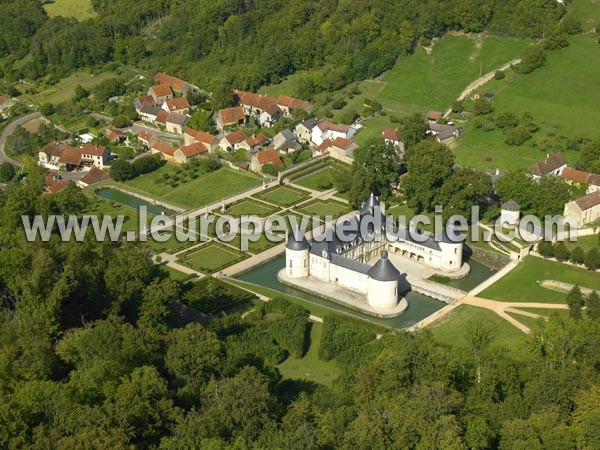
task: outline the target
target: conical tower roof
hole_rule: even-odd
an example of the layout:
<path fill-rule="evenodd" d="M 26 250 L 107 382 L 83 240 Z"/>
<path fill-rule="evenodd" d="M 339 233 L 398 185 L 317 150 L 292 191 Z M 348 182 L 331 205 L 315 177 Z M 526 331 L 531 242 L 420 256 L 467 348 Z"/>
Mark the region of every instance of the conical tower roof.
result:
<path fill-rule="evenodd" d="M 293 232 L 288 235 L 288 239 L 286 244 L 286 248 L 292 250 L 298 251 L 302 250 L 306 250 L 310 248 L 308 241 L 299 227 L 296 227 Z"/>
<path fill-rule="evenodd" d="M 383 251 L 381 255 L 380 259 L 368 272 L 368 276 L 373 279 L 379 281 L 395 281 L 399 279 L 400 273 L 389 259 L 387 251 Z"/>

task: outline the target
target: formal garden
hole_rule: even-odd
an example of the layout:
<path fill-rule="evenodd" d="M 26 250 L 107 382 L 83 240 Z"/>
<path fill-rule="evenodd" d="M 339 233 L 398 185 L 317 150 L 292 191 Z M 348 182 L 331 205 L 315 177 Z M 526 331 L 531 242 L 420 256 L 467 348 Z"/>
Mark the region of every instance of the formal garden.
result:
<path fill-rule="evenodd" d="M 203 273 L 214 273 L 240 261 L 245 259 L 250 256 L 240 252 L 228 246 L 214 242 L 210 242 L 199 247 L 193 248 L 188 251 L 178 255 L 178 260 L 183 264 L 193 269 Z"/>
<path fill-rule="evenodd" d="M 310 194 L 303 190 L 286 185 L 278 185 L 253 195 L 254 198 L 283 207 L 289 207 L 297 204 L 311 197 Z"/>

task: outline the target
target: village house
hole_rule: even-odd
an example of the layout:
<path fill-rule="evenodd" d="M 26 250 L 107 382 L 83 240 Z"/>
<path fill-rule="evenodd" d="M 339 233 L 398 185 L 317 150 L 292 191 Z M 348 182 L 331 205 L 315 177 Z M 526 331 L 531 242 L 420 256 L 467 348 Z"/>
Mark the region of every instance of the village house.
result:
<path fill-rule="evenodd" d="M 216 117 L 216 126 L 219 131 L 223 131 L 227 127 L 243 125 L 246 120 L 244 109 L 240 106 L 236 107 L 233 107 L 221 109 L 217 112 Z"/>
<path fill-rule="evenodd" d="M 425 117 L 427 121 L 431 123 L 435 123 L 443 117 L 442 113 L 438 111 L 428 111 Z"/>
<path fill-rule="evenodd" d="M 325 139 L 319 146 L 315 147 L 313 147 L 313 157 L 322 156 L 328 153 L 330 149 L 333 144 L 333 140 L 329 139 Z"/>
<path fill-rule="evenodd" d="M 257 172 L 261 172 L 265 165 L 270 164 L 281 168 L 285 167 L 279 156 L 277 150 L 270 148 L 272 149 L 263 150 L 256 153 L 252 155 L 250 165 L 250 170 Z"/>
<path fill-rule="evenodd" d="M 189 145 L 185 145 L 175 151 L 172 156 L 172 162 L 179 164 L 183 164 L 187 163 L 192 159 L 200 156 L 209 152 L 203 144 L 198 142 Z"/>
<path fill-rule="evenodd" d="M 170 88 L 166 85 L 156 85 L 149 88 L 148 95 L 152 97 L 154 101 L 157 106 L 161 106 L 166 101 L 174 98 L 173 93 Z"/>
<path fill-rule="evenodd" d="M 62 157 L 63 147 L 60 143 L 54 142 L 47 145 L 42 149 L 38 153 L 38 164 L 43 167 L 57 169 L 61 155 Z"/>
<path fill-rule="evenodd" d="M 186 97 L 176 97 L 178 98 L 173 98 L 165 101 L 162 105 L 162 109 L 170 113 L 175 112 L 182 114 L 188 114 L 191 107 Z"/>
<path fill-rule="evenodd" d="M 126 141 L 127 139 L 127 135 L 121 131 L 117 129 L 107 128 L 104 132 L 105 137 L 107 138 L 109 142 L 114 143 L 121 143 Z"/>
<path fill-rule="evenodd" d="M 238 149 L 239 148 L 245 149 L 253 152 L 258 150 L 265 146 L 270 141 L 263 133 L 259 133 L 249 137 L 244 141 L 238 145 Z"/>
<path fill-rule="evenodd" d="M 342 124 L 335 124 L 327 120 L 321 120 L 312 128 L 311 139 L 314 145 L 319 146 L 324 140 L 329 139 L 334 140 L 339 137 L 347 139 L 351 139 L 357 131 L 354 127 Z"/>
<path fill-rule="evenodd" d="M 153 124 L 157 121 L 158 114 L 162 112 L 163 113 L 167 113 L 156 106 L 143 106 L 138 112 L 138 114 L 142 120 L 142 121 Z"/>
<path fill-rule="evenodd" d="M 586 224 L 593 223 L 600 219 L 600 190 L 598 190 L 579 198 L 565 204 L 564 212 L 564 216 L 571 216 L 575 218 L 579 228 Z"/>
<path fill-rule="evenodd" d="M 208 151 L 212 151 L 216 143 L 217 138 L 209 133 L 202 131 L 198 131 L 188 127 L 184 131 L 183 135 L 184 139 L 184 145 L 190 145 L 196 143 L 202 143 Z"/>
<path fill-rule="evenodd" d="M 316 118 L 312 118 L 303 121 L 295 127 L 295 133 L 299 142 L 309 144 L 312 142 L 312 132 L 313 128 L 317 125 L 318 121 Z"/>
<path fill-rule="evenodd" d="M 276 100 L 265 95 L 257 94 L 238 90 L 234 90 L 234 94 L 237 96 L 239 104 L 244 110 L 245 115 L 254 117 L 259 123 L 261 127 L 271 127 L 279 118 L 282 114 L 282 111 L 277 104 Z"/>
<path fill-rule="evenodd" d="M 169 115 L 170 114 L 160 108 L 156 116 L 155 123 L 161 126 L 166 127 L 166 122 Z"/>
<path fill-rule="evenodd" d="M 194 90 L 194 88 L 191 84 L 186 81 L 180 79 L 166 74 L 162 72 L 157 72 L 154 77 L 154 81 L 158 84 L 167 86 L 173 91 L 180 95 L 185 96 Z"/>
<path fill-rule="evenodd" d="M 138 141 L 142 144 L 148 148 L 150 148 L 154 140 L 154 135 L 148 131 L 146 130 L 142 130 L 137 133 L 137 135 Z"/>
<path fill-rule="evenodd" d="M 281 153 L 286 153 L 295 151 L 301 149 L 301 145 L 298 141 L 296 135 L 291 131 L 287 129 L 284 129 L 273 137 L 272 142 L 272 147 Z"/>
<path fill-rule="evenodd" d="M 276 102 L 282 112 L 284 116 L 290 118 L 295 110 L 300 110 L 306 112 L 310 112 L 312 109 L 312 105 L 308 102 L 290 97 L 291 96 L 279 95 Z"/>
<path fill-rule="evenodd" d="M 562 153 L 558 152 L 550 156 L 548 153 L 546 160 L 541 161 L 536 163 L 529 167 L 529 170 L 533 178 L 537 180 L 544 176 L 552 175 L 561 176 L 563 170 L 567 167 L 567 163 Z"/>
<path fill-rule="evenodd" d="M 401 134 L 399 128 L 388 127 L 384 127 L 380 134 L 380 138 L 387 144 L 392 145 L 397 148 L 400 153 L 404 152 L 404 144 L 401 140 L 400 136 Z"/>
<path fill-rule="evenodd" d="M 332 143 L 329 149 L 329 153 L 331 157 L 347 163 L 352 164 L 354 157 L 354 151 L 359 147 L 356 143 L 349 139 L 338 137 Z"/>
<path fill-rule="evenodd" d="M 183 134 L 185 128 L 190 118 L 187 115 L 173 112 L 174 113 L 169 113 L 165 121 L 166 130 L 171 133 L 179 134 Z"/>
<path fill-rule="evenodd" d="M 139 114 L 143 107 L 146 106 L 151 107 L 155 107 L 157 106 L 155 101 L 153 97 L 149 95 L 144 96 L 140 97 L 134 99 L 134 106 L 136 110 Z"/>
<path fill-rule="evenodd" d="M 591 193 L 600 190 L 600 175 L 575 169 L 573 168 L 567 167 L 562 171 L 561 177 L 569 184 L 574 185 L 578 187 L 587 186 L 587 193 Z"/>
<path fill-rule="evenodd" d="M 437 142 L 447 145 L 454 143 L 459 136 L 460 133 L 458 127 L 454 126 L 455 125 L 440 124 L 433 122 L 429 124 L 429 134 L 433 136 Z"/>
<path fill-rule="evenodd" d="M 92 165 L 101 169 L 109 162 L 110 158 L 110 152 L 106 146 L 99 146 L 92 144 L 84 144 L 80 149 L 82 160 L 83 163 L 87 165 L 92 164 Z"/>
<path fill-rule="evenodd" d="M 175 162 L 174 155 L 177 150 L 177 148 L 165 142 L 157 140 L 151 145 L 151 150 L 152 154 L 160 154 L 161 158 L 169 162 Z"/>
<path fill-rule="evenodd" d="M 247 138 L 245 134 L 242 130 L 238 130 L 226 135 L 219 141 L 218 146 L 220 150 L 225 151 L 234 151 L 240 148 L 241 145 Z"/>
<path fill-rule="evenodd" d="M 276 105 L 270 105 L 267 109 L 262 112 L 259 117 L 259 123 L 261 127 L 265 127 L 269 128 L 273 126 L 275 122 L 279 119 L 282 114 L 281 109 Z"/>
<path fill-rule="evenodd" d="M 77 185 L 82 188 L 84 188 L 101 182 L 110 179 L 109 175 L 104 171 L 96 167 L 92 167 L 92 169 L 84 175 L 81 179 L 77 181 Z"/>
<path fill-rule="evenodd" d="M 55 194 L 65 189 L 70 183 L 70 181 L 64 179 L 58 174 L 54 172 L 49 172 L 46 176 L 44 180 L 44 192 Z"/>

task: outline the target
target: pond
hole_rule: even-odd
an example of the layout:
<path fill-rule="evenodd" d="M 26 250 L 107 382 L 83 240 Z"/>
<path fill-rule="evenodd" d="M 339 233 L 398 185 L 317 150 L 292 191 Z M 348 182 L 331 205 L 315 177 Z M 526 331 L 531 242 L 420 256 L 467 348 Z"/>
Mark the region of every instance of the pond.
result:
<path fill-rule="evenodd" d="M 96 190 L 95 194 L 105 199 L 117 202 L 138 210 L 140 206 L 146 206 L 149 215 L 153 215 L 154 216 L 162 214 L 171 215 L 175 214 L 175 212 L 164 207 L 165 206 L 156 205 L 144 200 L 117 189 L 107 187 Z"/>
<path fill-rule="evenodd" d="M 407 328 L 447 305 L 442 302 L 412 291 L 405 296 L 409 303 L 409 307 L 401 316 L 393 318 L 380 318 L 371 316 L 311 294 L 293 288 L 280 283 L 277 279 L 277 274 L 285 265 L 285 256 L 281 256 L 236 277 L 241 280 L 273 289 L 301 299 L 311 303 L 326 307 L 329 309 L 391 328 Z M 459 281 L 463 281 L 463 286 L 477 285 L 493 274 L 494 272 L 479 264 L 475 263 L 469 276 Z"/>

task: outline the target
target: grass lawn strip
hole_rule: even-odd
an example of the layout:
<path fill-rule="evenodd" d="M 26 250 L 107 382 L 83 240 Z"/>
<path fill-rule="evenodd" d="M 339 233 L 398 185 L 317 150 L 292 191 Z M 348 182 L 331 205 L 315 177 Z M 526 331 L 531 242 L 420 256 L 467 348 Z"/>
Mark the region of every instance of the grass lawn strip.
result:
<path fill-rule="evenodd" d="M 215 243 L 209 243 L 178 255 L 178 259 L 185 265 L 204 273 L 213 273 L 246 259 L 248 256 L 229 247 Z"/>
<path fill-rule="evenodd" d="M 270 203 L 283 207 L 289 207 L 307 199 L 310 198 L 310 194 L 300 189 L 284 185 L 279 185 L 269 189 L 253 195 L 254 198 Z"/>
<path fill-rule="evenodd" d="M 224 215 L 228 215 L 234 217 L 240 217 L 244 215 L 251 216 L 266 217 L 275 213 L 279 210 L 279 208 L 250 198 L 246 198 L 237 201 L 226 206 L 226 210 L 223 212 L 219 211 L 219 214 Z"/>
<path fill-rule="evenodd" d="M 324 200 L 320 199 L 316 199 L 302 205 L 302 206 L 296 210 L 302 214 L 323 216 L 327 215 L 331 215 L 335 217 L 339 217 L 343 214 L 351 211 L 351 207 L 348 205 L 334 200 L 328 199 Z"/>

